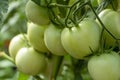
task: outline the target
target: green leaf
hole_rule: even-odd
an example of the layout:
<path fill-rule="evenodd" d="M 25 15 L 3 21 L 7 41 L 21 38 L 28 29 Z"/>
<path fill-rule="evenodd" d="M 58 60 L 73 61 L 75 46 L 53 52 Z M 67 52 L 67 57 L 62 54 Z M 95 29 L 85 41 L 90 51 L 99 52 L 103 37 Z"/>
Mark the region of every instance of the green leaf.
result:
<path fill-rule="evenodd" d="M 2 22 L 3 16 L 7 11 L 8 9 L 8 0 L 0 0 L 0 24 Z"/>
<path fill-rule="evenodd" d="M 29 80 L 29 78 L 30 76 L 25 74 L 21 72 L 18 72 L 18 79 L 16 80 Z"/>

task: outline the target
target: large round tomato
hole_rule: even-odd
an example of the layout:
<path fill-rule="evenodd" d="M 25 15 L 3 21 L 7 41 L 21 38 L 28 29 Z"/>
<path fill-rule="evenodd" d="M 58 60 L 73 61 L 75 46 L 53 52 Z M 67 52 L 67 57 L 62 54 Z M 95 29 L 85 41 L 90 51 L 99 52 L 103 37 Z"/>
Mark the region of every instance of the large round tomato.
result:
<path fill-rule="evenodd" d="M 53 54 L 58 55 L 65 55 L 67 53 L 64 49 L 61 43 L 61 33 L 62 29 L 56 28 L 58 27 L 52 24 L 51 23 L 45 31 L 44 36 L 44 40 L 47 47 Z"/>
<path fill-rule="evenodd" d="M 24 73 L 30 75 L 36 75 L 43 72 L 45 70 L 47 62 L 44 55 L 41 53 L 36 52 L 34 49 L 35 48 L 29 47 L 31 48 L 25 47 L 23 48 L 21 48 L 18 52 L 16 56 L 15 62 L 18 69 L 19 70 Z"/>
<path fill-rule="evenodd" d="M 67 28 L 63 29 L 61 36 L 61 38 L 62 44 L 65 50 L 72 56 L 76 58 L 81 59 L 86 56 L 92 53 L 92 51 L 96 51 L 98 49 L 100 37 L 99 25 L 93 20 L 91 19 L 84 19 L 84 20 L 80 22 L 78 27 Z"/>
<path fill-rule="evenodd" d="M 120 39 L 120 14 L 115 11 L 114 11 L 110 9 L 106 9 L 101 12 L 100 13 L 99 15 L 98 15 L 100 19 L 103 23 L 106 28 L 107 28 L 110 33 L 112 33 L 113 36 L 119 39 Z M 105 41 L 104 41 L 106 46 L 113 46 L 114 45 L 116 40 L 105 30 L 103 36 Z M 97 22 L 100 24 L 98 20 Z M 102 29 L 102 26 L 101 27 Z"/>
<path fill-rule="evenodd" d="M 15 36 L 15 38 L 14 36 L 10 42 L 9 47 L 9 51 L 10 55 L 14 60 L 15 58 L 15 57 L 19 49 L 25 46 L 27 44 L 26 40 L 27 42 L 26 38 L 27 40 L 27 35 L 25 34 L 19 34 Z"/>
<path fill-rule="evenodd" d="M 32 23 L 28 23 L 27 27 L 27 31 L 28 39 L 31 45 L 37 50 L 41 52 L 49 52 L 49 51 L 46 46 L 44 40 L 44 32 L 46 28 L 46 26 L 40 26 L 31 22 Z"/>
<path fill-rule="evenodd" d="M 26 5 L 25 10 L 26 15 L 28 19 L 29 20 L 35 23 L 40 25 L 44 25 L 49 24 L 50 21 L 49 18 L 48 12 L 46 7 L 43 7 L 39 6 L 33 2 L 34 1 L 29 0 Z"/>
<path fill-rule="evenodd" d="M 108 53 L 102 53 L 101 55 L 97 56 L 93 56 L 88 62 L 88 70 L 90 74 L 93 79 L 94 80 L 119 80 L 120 78 L 120 56 L 115 52 L 112 52 Z"/>

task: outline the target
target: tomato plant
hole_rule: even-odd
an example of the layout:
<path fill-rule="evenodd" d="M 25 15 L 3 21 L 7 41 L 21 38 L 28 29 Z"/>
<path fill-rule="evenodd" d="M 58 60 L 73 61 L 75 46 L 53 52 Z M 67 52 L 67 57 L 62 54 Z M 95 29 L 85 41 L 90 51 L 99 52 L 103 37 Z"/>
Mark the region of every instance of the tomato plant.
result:
<path fill-rule="evenodd" d="M 106 52 L 105 53 L 101 53 L 103 54 L 97 56 L 97 55 L 92 57 L 88 62 L 88 69 L 90 74 L 94 80 L 119 80 L 120 78 L 120 73 L 119 75 L 120 67 L 120 57 L 118 53 L 114 52 L 108 52 L 110 53 Z"/>
<path fill-rule="evenodd" d="M 0 1 L 0 22 L 2 22 L 0 25 L 0 80 L 8 79 L 8 74 L 11 70 L 15 73 L 10 80 L 120 80 L 120 55 L 119 53 L 120 49 L 119 45 L 120 43 L 120 31 L 119 27 L 120 23 L 120 15 L 119 10 L 120 4 L 120 0 L 27 0 L 29 1 L 23 0 L 14 0 L 8 1 L 7 0 Z M 4 65 L 8 65 L 8 63 L 4 63 L 3 59 L 7 59 L 12 62 L 13 65 L 8 67 L 8 72 L 3 69 Z M 6 5 L 7 5 L 6 9 L 2 7 Z M 14 3 L 9 5 L 9 2 Z M 11 38 L 10 44 L 8 43 Z M 3 15 L 4 19 L 1 19 Z M 7 6 L 9 10 L 7 11 Z"/>

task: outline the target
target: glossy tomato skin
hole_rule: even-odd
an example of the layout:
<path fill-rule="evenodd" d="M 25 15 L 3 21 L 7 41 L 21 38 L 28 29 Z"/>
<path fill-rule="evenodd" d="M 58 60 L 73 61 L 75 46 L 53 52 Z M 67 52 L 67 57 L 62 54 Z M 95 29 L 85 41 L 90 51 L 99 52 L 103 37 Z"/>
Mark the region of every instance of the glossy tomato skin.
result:
<path fill-rule="evenodd" d="M 15 62 L 18 69 L 20 71 L 26 74 L 31 75 L 36 75 L 43 72 L 45 69 L 47 65 L 47 62 L 45 56 L 43 54 L 36 51 L 34 51 L 36 50 L 32 47 L 27 48 L 29 47 L 25 47 L 21 48 L 18 52 L 16 56 Z"/>
<path fill-rule="evenodd" d="M 45 44 L 50 51 L 55 55 L 63 56 L 64 55 L 68 53 L 64 50 L 64 49 L 61 42 L 61 33 L 62 29 L 58 28 L 56 28 L 58 27 L 53 24 L 50 24 L 46 30 L 45 29 L 44 38 Z"/>
<path fill-rule="evenodd" d="M 47 27 L 48 26 L 42 26 L 35 24 L 31 22 L 32 23 L 28 23 L 27 27 L 27 31 L 28 39 L 31 45 L 37 50 L 41 52 L 49 52 L 49 51 L 46 46 L 44 40 L 44 32 Z"/>
<path fill-rule="evenodd" d="M 107 9 L 103 10 L 103 11 L 98 14 L 100 15 L 98 15 L 100 19 L 103 23 L 106 28 L 107 28 L 109 32 L 113 34 L 113 36 L 117 38 L 118 39 L 120 39 L 120 14 L 115 11 L 114 11 L 110 9 Z M 105 30 L 103 33 L 104 33 L 103 36 L 103 37 L 105 41 L 104 41 L 106 46 L 113 46 L 115 44 L 116 40 Z M 97 19 L 98 24 L 100 24 L 101 25 L 98 20 Z M 102 30 L 102 25 L 101 28 Z"/>
<path fill-rule="evenodd" d="M 48 12 L 46 7 L 42 7 L 34 3 L 33 1 L 29 0 L 26 5 L 25 10 L 26 15 L 28 20 L 36 24 L 42 25 L 46 25 L 50 23 Z"/>
<path fill-rule="evenodd" d="M 94 80 L 119 80 L 120 78 L 120 55 L 119 57 L 118 53 L 114 52 L 109 52 L 111 53 L 104 53 L 98 56 L 94 56 L 90 58 L 90 60 L 88 62 L 88 70 L 90 74 L 93 79 Z"/>
<path fill-rule="evenodd" d="M 27 37 L 27 34 L 19 34 L 15 36 L 15 38 L 14 36 L 10 42 L 8 50 L 9 50 L 9 53 L 12 58 L 15 59 L 17 53 L 20 48 L 21 50 L 21 48 L 26 46 L 27 42 L 26 43 L 27 39 L 26 41 Z"/>
<path fill-rule="evenodd" d="M 82 59 L 86 56 L 92 53 L 91 50 L 95 51 L 97 50 L 99 46 L 100 34 L 99 26 L 94 20 L 90 19 L 85 19 L 79 23 L 79 27 L 77 27 L 67 28 L 63 29 L 61 36 L 61 41 L 64 48 L 69 54 L 75 58 Z"/>

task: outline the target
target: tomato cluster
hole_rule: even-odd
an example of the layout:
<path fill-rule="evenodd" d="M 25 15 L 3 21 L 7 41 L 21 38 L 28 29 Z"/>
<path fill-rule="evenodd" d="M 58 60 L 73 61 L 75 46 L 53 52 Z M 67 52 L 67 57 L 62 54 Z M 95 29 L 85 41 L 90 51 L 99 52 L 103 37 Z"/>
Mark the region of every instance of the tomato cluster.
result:
<path fill-rule="evenodd" d="M 52 6 L 57 6 L 53 4 L 41 6 L 30 0 L 29 0 L 26 5 L 25 10 L 28 21 L 27 26 L 27 33 L 20 34 L 14 37 L 11 41 L 9 47 L 9 52 L 11 57 L 13 58 L 18 69 L 24 73 L 31 75 L 36 75 L 43 72 L 46 70 L 49 63 L 48 58 L 46 55 L 51 55 L 64 56 L 69 55 L 74 58 L 80 60 L 78 59 L 82 59 L 88 61 L 88 70 L 91 76 L 94 80 L 119 80 L 120 78 L 120 56 L 118 52 L 120 50 L 114 50 L 116 47 L 119 48 L 120 30 L 120 15 L 116 10 L 115 12 L 112 8 L 106 9 L 104 9 L 98 13 L 94 19 L 93 18 L 85 17 L 81 20 L 79 22 L 79 20 L 78 16 L 76 16 L 71 16 L 75 18 L 75 21 L 72 21 L 71 24 L 68 24 L 70 19 L 67 19 L 70 17 L 68 17 L 64 20 L 62 13 L 60 16 L 61 8 L 55 7 L 55 8 Z M 71 0 L 70 1 L 67 7 L 70 7 L 68 6 L 74 4 L 79 5 L 75 3 L 78 1 Z M 96 4 L 95 0 L 91 0 L 95 3 L 91 4 L 97 6 L 103 1 L 98 0 L 99 4 Z M 68 13 L 68 12 L 72 12 L 71 11 L 64 9 L 62 9 L 67 11 L 62 11 L 67 14 L 64 15 L 73 15 Z M 79 15 L 77 13 L 78 10 L 74 11 L 73 9 L 74 13 L 72 14 L 76 14 Z M 55 13 L 51 15 L 53 9 L 54 12 Z M 64 5 L 57 5 L 60 6 L 66 6 Z M 54 3 L 60 3 L 55 1 Z M 51 6 L 53 7 L 51 10 Z"/>

